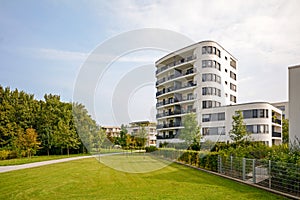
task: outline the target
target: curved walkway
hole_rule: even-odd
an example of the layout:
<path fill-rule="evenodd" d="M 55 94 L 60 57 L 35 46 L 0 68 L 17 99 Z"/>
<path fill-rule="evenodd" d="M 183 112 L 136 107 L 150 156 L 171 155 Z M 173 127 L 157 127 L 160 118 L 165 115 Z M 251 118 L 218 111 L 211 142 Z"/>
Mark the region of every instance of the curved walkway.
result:
<path fill-rule="evenodd" d="M 0 166 L 0 173 L 2 173 L 17 170 L 29 168 L 37 167 L 41 166 L 46 165 L 57 163 L 65 162 L 75 160 L 87 158 L 90 158 L 94 156 L 78 156 L 80 157 L 64 158 L 55 160 L 51 160 L 38 162 L 31 163 L 18 165 L 8 166 Z"/>

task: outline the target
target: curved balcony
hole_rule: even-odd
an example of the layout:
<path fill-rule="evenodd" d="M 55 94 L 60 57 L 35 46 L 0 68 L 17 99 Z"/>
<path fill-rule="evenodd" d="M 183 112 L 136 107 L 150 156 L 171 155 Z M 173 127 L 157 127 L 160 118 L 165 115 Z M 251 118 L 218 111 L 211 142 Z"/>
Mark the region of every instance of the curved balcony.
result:
<path fill-rule="evenodd" d="M 163 83 L 176 79 L 182 77 L 187 77 L 193 75 L 197 74 L 196 73 L 196 69 L 191 69 L 193 70 L 188 71 L 184 74 L 180 73 L 175 73 L 165 78 L 165 77 L 161 79 L 156 82 L 156 86 L 158 86 L 162 84 Z"/>
<path fill-rule="evenodd" d="M 156 115 L 156 118 L 159 119 L 165 117 L 167 117 L 172 116 L 185 114 L 190 113 L 196 112 L 196 109 L 187 110 L 183 110 L 184 109 L 180 110 L 175 110 L 170 112 L 160 113 Z"/>
<path fill-rule="evenodd" d="M 197 84 L 195 83 L 188 83 L 186 84 L 185 84 L 181 86 L 171 87 L 167 89 L 164 91 L 163 90 L 159 91 L 156 93 L 156 97 L 166 94 L 180 90 L 187 88 L 191 88 L 197 86 Z"/>
<path fill-rule="evenodd" d="M 178 104 L 182 104 L 182 103 L 194 101 L 196 98 L 193 96 L 189 96 L 188 98 L 184 98 L 180 99 L 174 98 L 166 102 L 160 102 L 156 103 L 156 107 L 158 108 L 160 107 L 173 105 Z"/>
<path fill-rule="evenodd" d="M 180 123 L 170 123 L 168 124 L 158 124 L 157 126 L 157 130 L 162 129 L 174 129 L 183 128 L 182 124 Z"/>
<path fill-rule="evenodd" d="M 167 70 L 172 68 L 178 65 L 185 64 L 190 62 L 196 59 L 196 56 L 192 56 L 192 55 L 185 58 L 180 59 L 182 60 L 175 61 L 167 65 L 165 65 L 156 70 L 156 75 Z"/>

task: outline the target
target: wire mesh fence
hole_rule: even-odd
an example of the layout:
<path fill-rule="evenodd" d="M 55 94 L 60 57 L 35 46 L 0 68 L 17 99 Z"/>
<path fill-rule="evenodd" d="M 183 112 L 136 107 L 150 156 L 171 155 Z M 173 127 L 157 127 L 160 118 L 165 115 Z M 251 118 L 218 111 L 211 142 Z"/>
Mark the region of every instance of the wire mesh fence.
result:
<path fill-rule="evenodd" d="M 246 182 L 256 184 L 268 188 L 290 194 L 294 196 L 300 197 L 300 166 L 298 165 L 288 163 L 278 162 L 267 160 L 250 159 L 235 157 L 223 157 L 219 156 L 218 161 L 218 172 L 225 175 L 242 180 Z"/>

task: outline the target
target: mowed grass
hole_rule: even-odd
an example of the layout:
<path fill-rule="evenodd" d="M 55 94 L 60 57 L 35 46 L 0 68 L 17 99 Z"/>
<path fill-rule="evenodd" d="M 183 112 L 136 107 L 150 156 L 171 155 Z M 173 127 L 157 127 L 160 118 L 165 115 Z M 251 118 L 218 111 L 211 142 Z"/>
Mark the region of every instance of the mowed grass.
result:
<path fill-rule="evenodd" d="M 285 199 L 271 193 L 216 176 L 194 169 L 173 163 L 159 170 L 147 173 L 128 173 L 112 169 L 92 158 L 84 159 L 40 167 L 9 172 L 0 174 L 0 199 L 100 199 L 163 199 L 209 199 L 213 200 L 218 199 L 248 199 Z M 143 162 L 148 162 L 146 157 Z M 113 160 L 118 157 L 112 157 Z M 153 162 L 159 162 L 154 160 Z"/>
<path fill-rule="evenodd" d="M 0 166 L 18 165 L 23 164 L 38 162 L 50 160 L 60 159 L 65 158 L 81 156 L 86 156 L 90 154 L 71 154 L 69 155 L 59 155 L 41 156 L 34 156 L 30 158 L 25 157 L 23 158 L 18 158 L 6 160 L 0 160 Z"/>

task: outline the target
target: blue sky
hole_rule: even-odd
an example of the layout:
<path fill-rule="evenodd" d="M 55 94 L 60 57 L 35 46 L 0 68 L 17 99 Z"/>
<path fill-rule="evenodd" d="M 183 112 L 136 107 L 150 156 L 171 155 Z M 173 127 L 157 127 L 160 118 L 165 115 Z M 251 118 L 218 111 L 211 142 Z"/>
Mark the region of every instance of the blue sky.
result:
<path fill-rule="evenodd" d="M 300 11 L 300 1 L 294 0 L 252 1 L 171 1 L 92 1 L 68 0 L 34 1 L 0 0 L 0 84 L 5 87 L 17 88 L 33 94 L 40 100 L 45 93 L 59 94 L 64 101 L 71 101 L 76 77 L 89 54 L 101 43 L 119 34 L 136 29 L 149 28 L 155 28 L 166 29 L 183 34 L 195 41 L 208 40 L 215 40 L 236 57 L 239 62 L 239 102 L 260 101 L 286 101 L 288 97 L 288 66 L 300 64 Z M 94 116 L 101 125 L 119 125 L 112 117 L 110 103 L 113 89 L 124 74 L 138 66 L 152 63 L 166 52 L 159 51 L 135 53 L 125 56 L 114 63 L 109 74 L 102 81 L 111 87 L 101 88 L 95 92 L 96 106 L 97 112 Z M 129 114 L 132 120 L 154 120 L 154 89 L 148 85 L 133 93 L 128 101 L 123 102 L 129 106 Z"/>

